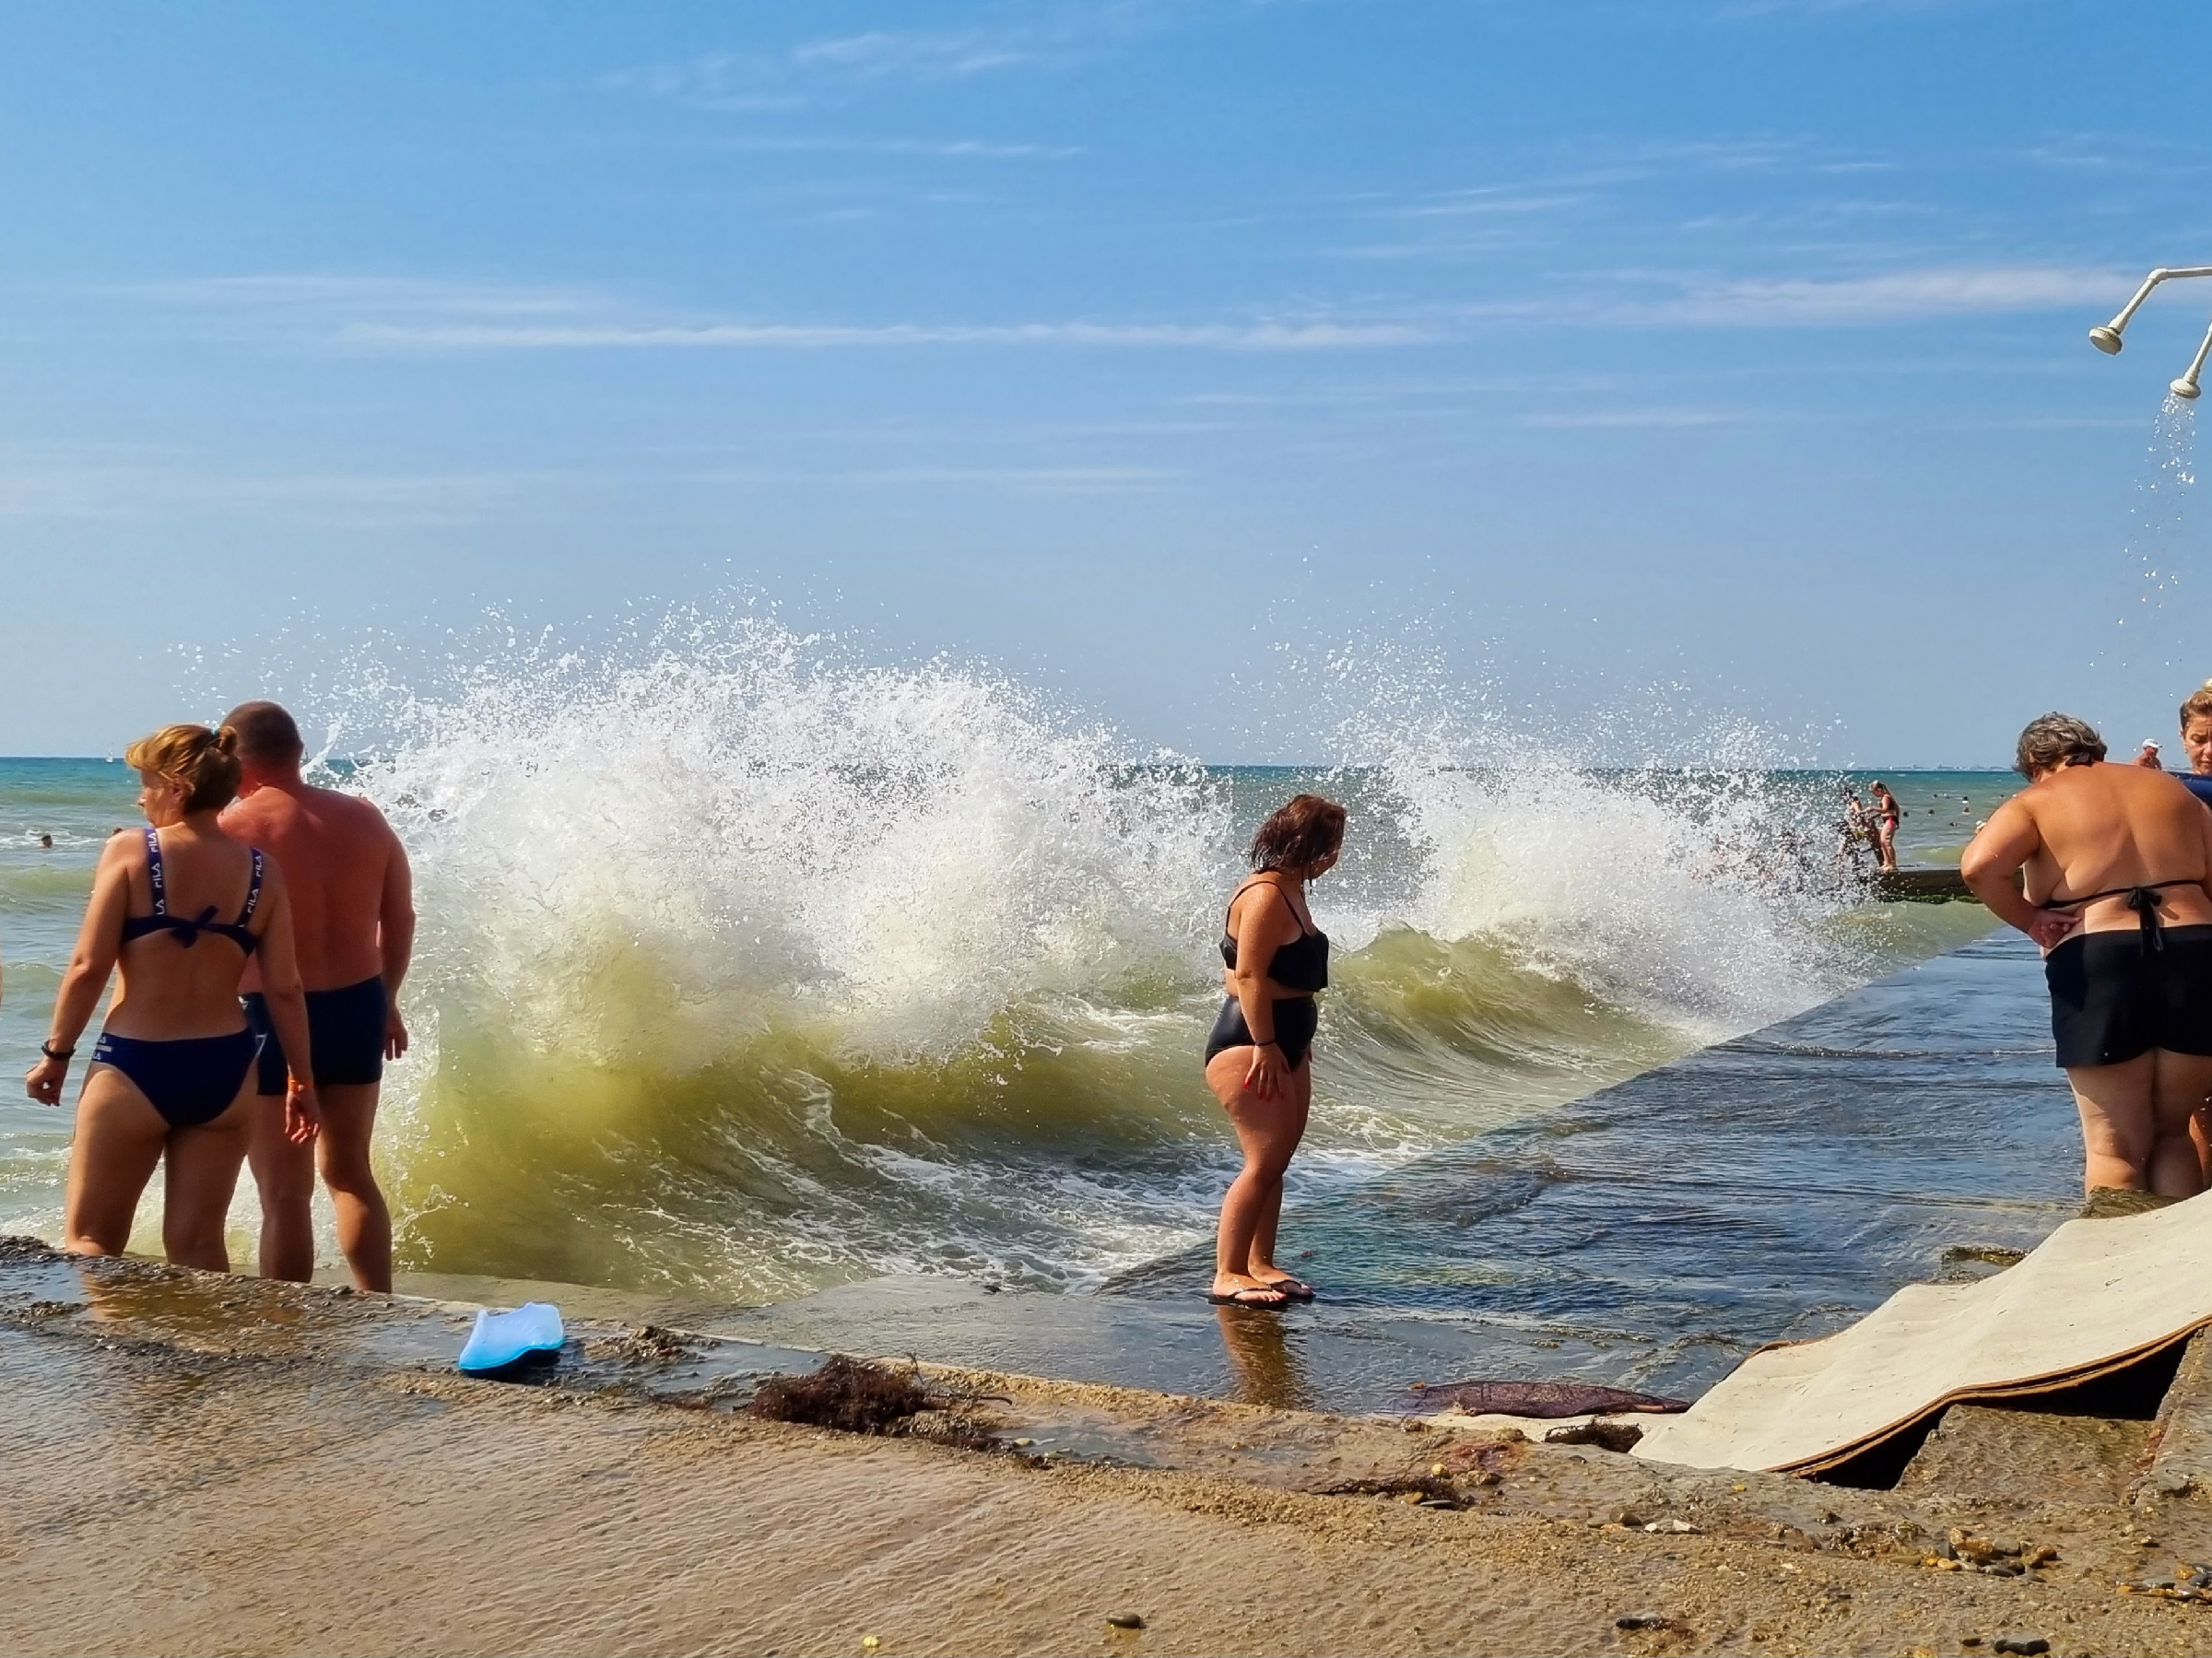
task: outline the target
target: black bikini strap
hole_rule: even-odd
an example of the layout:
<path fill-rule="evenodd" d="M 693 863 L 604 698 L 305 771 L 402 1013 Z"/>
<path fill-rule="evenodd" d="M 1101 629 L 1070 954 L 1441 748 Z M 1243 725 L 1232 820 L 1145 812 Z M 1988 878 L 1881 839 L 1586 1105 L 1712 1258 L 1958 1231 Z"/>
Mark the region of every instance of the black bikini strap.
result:
<path fill-rule="evenodd" d="M 1238 888 L 1233 894 L 1225 911 L 1224 936 L 1230 936 L 1230 919 L 1233 914 L 1234 906 L 1238 899 L 1253 886 L 1264 885 L 1276 891 L 1289 910 L 1299 927 L 1300 939 L 1312 935 L 1279 884 L 1264 882 L 1260 875 L 1256 875 Z"/>
<path fill-rule="evenodd" d="M 2136 911 L 2139 918 L 2139 943 L 2144 953 L 2164 949 L 2164 923 L 2159 894 L 2164 888 L 2201 884 L 2197 879 L 2179 878 L 2171 880 L 2103 891 L 2064 901 L 2046 900 L 2042 908 L 2072 910 L 2103 899 L 2124 896 L 2127 908 Z"/>
<path fill-rule="evenodd" d="M 166 898 L 164 871 L 157 829 L 149 825 L 143 831 L 147 853 L 148 872 L 152 900 L 152 914 L 157 917 L 166 917 L 168 913 Z"/>
<path fill-rule="evenodd" d="M 2176 881 L 2126 889 L 2125 906 L 2138 913 L 2140 924 L 2140 945 L 2145 953 L 2164 948 L 2164 923 L 2158 892 L 2163 887 L 2190 883 Z"/>

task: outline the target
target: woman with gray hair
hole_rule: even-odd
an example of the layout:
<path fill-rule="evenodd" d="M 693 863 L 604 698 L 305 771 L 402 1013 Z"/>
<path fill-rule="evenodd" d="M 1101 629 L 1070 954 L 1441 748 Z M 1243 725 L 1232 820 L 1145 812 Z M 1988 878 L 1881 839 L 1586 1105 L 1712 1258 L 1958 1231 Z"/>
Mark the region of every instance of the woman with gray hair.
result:
<path fill-rule="evenodd" d="M 2144 1190 L 2178 1199 L 2199 1192 L 2204 1180 L 2190 1130 L 2193 1117 L 2212 1094 L 2212 816 L 2169 773 L 2107 762 L 2105 743 L 2084 721 L 2054 712 L 2032 722 L 2020 735 L 2016 765 L 2030 785 L 2000 806 L 1965 851 L 1960 872 L 1974 892 L 1999 918 L 2030 935 L 2042 950 L 2058 1059 L 2074 1091 L 2085 1133 L 2085 1188 Z"/>

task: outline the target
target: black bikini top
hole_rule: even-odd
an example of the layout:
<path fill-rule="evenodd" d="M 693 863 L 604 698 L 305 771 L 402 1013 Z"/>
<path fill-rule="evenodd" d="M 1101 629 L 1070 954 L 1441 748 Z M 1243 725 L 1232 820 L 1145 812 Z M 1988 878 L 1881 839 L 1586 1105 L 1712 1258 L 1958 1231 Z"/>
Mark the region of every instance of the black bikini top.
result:
<path fill-rule="evenodd" d="M 194 946 L 203 932 L 231 939 L 248 957 L 253 954 L 260 940 L 247 926 L 255 912 L 263 887 L 265 858 L 260 849 L 251 849 L 252 871 L 248 893 L 237 922 L 229 923 L 216 922 L 217 907 L 209 904 L 195 920 L 173 916 L 168 912 L 165 876 L 158 833 L 150 825 L 144 830 L 153 905 L 151 915 L 125 918 L 121 934 L 124 943 L 161 931 L 172 932 L 185 948 Z"/>
<path fill-rule="evenodd" d="M 1265 976 L 1286 988 L 1312 994 L 1328 987 L 1328 943 L 1326 935 L 1317 930 L 1308 932 L 1301 922 L 1300 938 L 1277 947 Z M 1226 967 L 1234 971 L 1238 959 L 1237 941 L 1226 929 L 1219 946 Z M 1230 908 L 1232 911 L 1237 897 L 1257 882 L 1248 882 L 1232 896 Z"/>
<path fill-rule="evenodd" d="M 2193 877 L 2176 879 L 2102 891 L 2070 900 L 2046 899 L 2041 907 L 2056 910 L 2073 910 L 2102 899 L 2124 896 L 2127 907 L 2138 913 L 2142 946 L 2145 950 L 2162 950 L 2164 947 L 2163 931 L 2164 923 L 2158 893 L 2165 888 L 2203 884 Z"/>

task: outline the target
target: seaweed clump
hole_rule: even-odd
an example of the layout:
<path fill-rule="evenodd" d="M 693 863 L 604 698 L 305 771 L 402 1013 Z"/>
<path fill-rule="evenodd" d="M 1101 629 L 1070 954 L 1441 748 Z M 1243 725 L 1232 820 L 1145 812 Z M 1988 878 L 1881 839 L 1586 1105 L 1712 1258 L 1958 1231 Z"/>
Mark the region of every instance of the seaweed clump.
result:
<path fill-rule="evenodd" d="M 800 1377 L 777 1377 L 763 1384 L 746 1408 L 750 1415 L 767 1419 L 857 1433 L 885 1434 L 895 1431 L 921 1411 L 941 1408 L 945 1402 L 930 1393 L 912 1371 L 900 1372 L 843 1355 L 834 1355 L 817 1370 Z"/>

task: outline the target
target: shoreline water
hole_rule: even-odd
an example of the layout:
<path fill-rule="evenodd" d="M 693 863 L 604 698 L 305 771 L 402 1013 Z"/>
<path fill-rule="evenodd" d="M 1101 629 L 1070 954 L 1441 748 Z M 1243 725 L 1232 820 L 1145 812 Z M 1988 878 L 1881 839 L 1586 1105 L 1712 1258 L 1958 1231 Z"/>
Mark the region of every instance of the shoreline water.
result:
<path fill-rule="evenodd" d="M 1286 1219 L 1285 1234 L 1324 1298 L 1280 1314 L 1207 1308 L 1202 1251 L 1170 1253 L 1081 1293 L 1041 1292 L 987 1279 L 891 1276 L 758 1305 L 459 1274 L 403 1274 L 403 1291 L 501 1304 L 549 1299 L 577 1311 L 817 1349 L 911 1352 L 942 1362 L 1292 1407 L 1346 1411 L 1397 1409 L 1410 1384 L 1460 1379 L 1583 1381 L 1693 1396 L 1765 1341 L 1818 1337 L 1866 1312 L 1905 1282 L 1984 1275 L 2076 1212 L 2078 1151 L 2071 1099 L 2045 1049 L 2033 949 L 2008 934 L 1995 933 L 1748 1036 L 1720 1043 L 1518 1124 L 1491 1131 Z"/>
<path fill-rule="evenodd" d="M 1858 906 L 1799 879 L 1828 868 L 1802 825 L 1826 782 L 1794 774 L 1577 773 L 1570 770 L 1159 772 L 1141 799 L 1098 782 L 1102 754 L 964 681 L 900 692 L 945 699 L 961 743 L 943 755 L 911 732 L 874 770 L 841 751 L 794 753 L 750 731 L 741 708 L 669 753 L 665 725 L 694 705 L 659 694 L 569 770 L 501 765 L 501 735 L 462 719 L 418 736 L 398 770 L 358 771 L 415 846 L 426 941 L 406 997 L 417 1050 L 388 1076 L 378 1160 L 398 1216 L 402 1268 L 613 1286 L 642 1295 L 738 1302 L 787 1301 L 891 1273 L 1081 1292 L 1205 1239 L 1234 1153 L 1194 1061 L 1216 1000 L 1210 935 L 1247 821 L 1292 787 L 1336 788 L 1361 814 L 1361 853 L 1321 900 L 1340 947 L 1311 1141 L 1293 1168 L 1292 1202 L 1313 1205 L 1510 1122 L 1528 1118 L 1968 936 L 1985 922 L 1972 906 Z M 0 762 L 0 913 L 10 972 L 0 1047 L 29 1064 L 99 842 L 131 813 L 124 771 Z M 52 1230 L 68 1133 L 67 1113 L 0 1099 L 0 1229 Z M 767 829 L 803 809 L 796 841 L 700 856 L 709 824 L 671 813 L 695 784 L 713 823 Z M 884 846 L 821 829 L 865 805 Z M 233 1258 L 251 1259 L 254 1207 L 245 1195 L 232 1214 Z M 605 767 L 629 746 L 669 777 Z M 569 701 L 588 737 L 618 716 Z M 927 846 L 925 879 L 896 873 L 913 846 Z M 831 688 L 870 712 L 873 680 Z"/>

